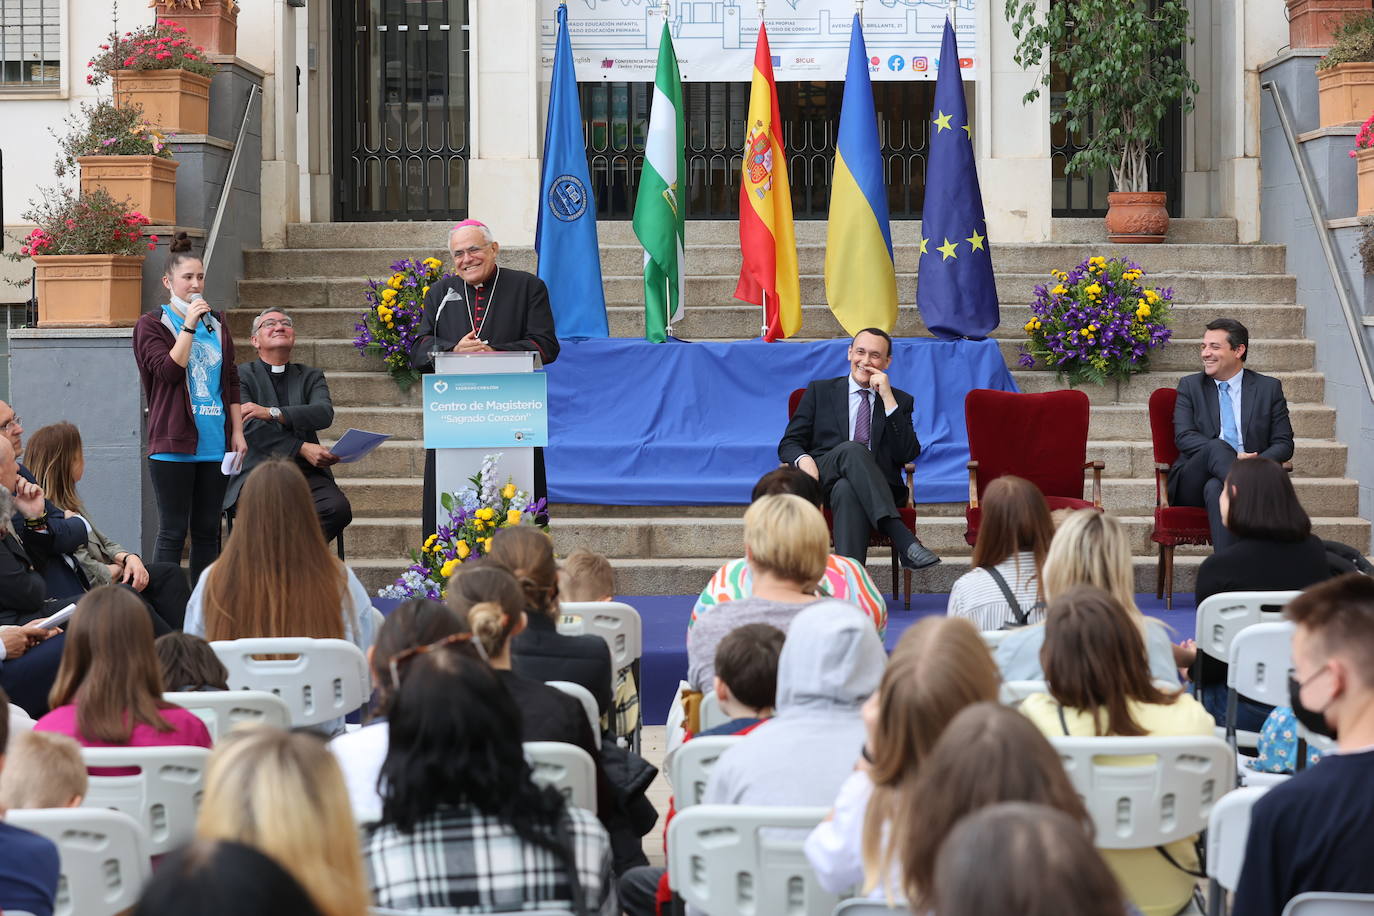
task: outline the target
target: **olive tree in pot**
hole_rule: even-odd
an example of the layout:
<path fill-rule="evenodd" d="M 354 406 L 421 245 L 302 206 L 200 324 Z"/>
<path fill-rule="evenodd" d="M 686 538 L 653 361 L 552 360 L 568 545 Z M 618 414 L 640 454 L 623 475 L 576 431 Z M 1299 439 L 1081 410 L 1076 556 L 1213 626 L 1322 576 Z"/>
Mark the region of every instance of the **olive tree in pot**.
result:
<path fill-rule="evenodd" d="M 1163 242 L 1169 223 L 1164 191 L 1149 191 L 1149 150 L 1158 140 L 1162 119 L 1175 103 L 1190 112 L 1199 86 L 1189 73 L 1179 50 L 1192 40 L 1188 33 L 1189 15 L 1185 0 L 1051 0 L 1046 11 L 1038 0 L 1005 0 L 1005 14 L 1018 43 L 1014 58 L 1024 69 L 1040 68 L 1042 85 L 1050 85 L 1050 58 L 1069 76 L 1063 107 L 1051 111 L 1051 123 L 1063 122 L 1070 132 L 1084 134 L 1087 144 L 1066 163 L 1069 173 L 1086 174 L 1103 169 L 1110 170 L 1114 191 L 1108 194 L 1107 235 L 1114 242 Z M 1024 95 L 1025 104 L 1040 97 L 1039 85 Z"/>

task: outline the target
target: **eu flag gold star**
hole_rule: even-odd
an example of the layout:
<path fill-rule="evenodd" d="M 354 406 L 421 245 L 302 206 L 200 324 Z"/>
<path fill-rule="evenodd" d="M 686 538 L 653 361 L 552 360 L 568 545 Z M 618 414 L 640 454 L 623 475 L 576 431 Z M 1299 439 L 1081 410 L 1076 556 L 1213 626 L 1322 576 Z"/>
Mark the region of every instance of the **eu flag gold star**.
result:
<path fill-rule="evenodd" d="M 942 262 L 950 258 L 957 258 L 957 243 L 951 243 L 946 236 L 943 245 L 936 247 L 943 254 Z"/>
<path fill-rule="evenodd" d="M 940 111 L 937 117 L 933 121 L 937 129 L 937 133 L 942 130 L 953 129 L 950 123 L 951 116 Z"/>
<path fill-rule="evenodd" d="M 975 230 L 975 233 L 970 237 L 965 240 L 971 244 L 971 250 L 985 250 L 983 244 L 986 237 L 981 235 Z"/>
<path fill-rule="evenodd" d="M 928 253 L 927 248 L 928 242 L 929 240 L 923 237 L 919 237 L 919 244 L 920 248 L 919 253 L 923 255 Z"/>
<path fill-rule="evenodd" d="M 970 125 L 966 124 L 961 126 L 963 129 L 971 140 L 971 129 Z"/>

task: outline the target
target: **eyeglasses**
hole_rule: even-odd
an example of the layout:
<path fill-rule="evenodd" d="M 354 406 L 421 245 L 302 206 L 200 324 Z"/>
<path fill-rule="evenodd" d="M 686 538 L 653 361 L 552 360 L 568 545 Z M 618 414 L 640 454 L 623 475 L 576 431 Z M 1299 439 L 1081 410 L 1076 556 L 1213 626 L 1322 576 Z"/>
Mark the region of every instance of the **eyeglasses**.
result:
<path fill-rule="evenodd" d="M 482 245 L 470 247 L 463 249 L 452 250 L 451 255 L 455 261 L 465 257 L 473 257 L 490 247 L 490 243 Z"/>
<path fill-rule="evenodd" d="M 284 318 L 282 319 L 267 319 L 260 322 L 258 326 L 259 330 L 276 327 L 290 328 L 294 326 L 291 318 Z"/>
<path fill-rule="evenodd" d="M 16 413 L 10 420 L 0 425 L 0 432 L 4 432 L 6 433 L 17 427 L 22 427 L 21 417 Z"/>
<path fill-rule="evenodd" d="M 456 633 L 430 644 L 408 648 L 394 655 L 389 662 L 392 689 L 400 685 L 400 665 L 413 660 L 419 656 L 452 646 L 470 644 L 482 661 L 487 661 L 488 657 L 479 640 L 475 639 L 473 633 Z"/>

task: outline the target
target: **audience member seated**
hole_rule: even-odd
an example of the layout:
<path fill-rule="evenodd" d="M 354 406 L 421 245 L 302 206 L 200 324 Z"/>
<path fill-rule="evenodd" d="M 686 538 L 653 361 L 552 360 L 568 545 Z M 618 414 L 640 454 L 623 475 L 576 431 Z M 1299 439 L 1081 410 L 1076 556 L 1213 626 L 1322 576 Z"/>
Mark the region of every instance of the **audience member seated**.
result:
<path fill-rule="evenodd" d="M 163 633 L 181 628 L 190 591 L 185 571 L 175 562 L 155 562 L 145 565 L 140 557 L 111 540 L 98 530 L 78 494 L 77 485 L 84 475 L 85 463 L 80 434 L 75 424 L 63 422 L 39 428 L 30 438 L 26 455 L 29 467 L 48 500 L 64 511 L 66 517 L 79 519 L 87 530 L 87 541 L 73 554 L 90 586 L 121 583 L 139 593 L 157 617 L 153 624 L 156 632 Z"/>
<path fill-rule="evenodd" d="M 609 649 L 604 640 L 595 635 L 570 636 L 559 634 L 556 628 L 560 617 L 558 573 L 551 540 L 545 533 L 530 525 L 498 530 L 492 538 L 488 560 L 503 567 L 515 577 L 525 596 L 526 625 L 513 641 L 513 669 L 522 676 L 541 681 L 569 681 L 585 687 L 595 698 L 600 716 L 606 717 L 611 708 L 612 666 Z"/>
<path fill-rule="evenodd" d="M 1189 693 L 1161 690 L 1152 682 L 1138 621 L 1115 597 L 1096 587 L 1081 585 L 1055 595 L 1048 610 L 1041 653 L 1049 692 L 1032 695 L 1021 704 L 1021 712 L 1049 736 L 1202 736 L 1214 734 L 1214 720 Z M 1146 916 L 1171 916 L 1187 906 L 1194 889 L 1198 860 L 1192 840 L 1181 840 L 1160 849 L 1105 850 L 1103 854 L 1132 902 Z"/>
<path fill-rule="evenodd" d="M 907 630 L 894 649 L 879 688 L 862 707 L 867 734 L 866 753 L 839 789 L 830 817 L 816 828 L 806 840 L 805 851 L 823 887 L 839 895 L 856 886 L 873 900 L 904 901 L 899 872 L 907 828 L 903 812 L 913 812 L 914 786 L 940 736 L 954 716 L 971 704 L 997 701 L 1000 681 L 998 671 L 979 633 L 966 620 L 928 616 Z"/>
<path fill-rule="evenodd" d="M 0 773 L 0 807 L 7 809 L 31 809 L 77 807 L 81 805 L 88 790 L 88 773 L 82 758 L 80 745 L 68 736 L 51 732 L 30 731 L 13 737 L 5 756 L 4 768 Z"/>
<path fill-rule="evenodd" d="M 304 730 L 289 732 L 267 726 L 238 730 L 223 739 L 212 755 L 206 772 L 204 794 L 197 822 L 197 836 L 202 840 L 226 840 L 246 844 L 269 856 L 289 872 L 324 916 L 366 916 L 369 904 L 356 829 L 342 775 L 318 734 Z M 321 538 L 318 526 L 311 524 L 310 529 Z"/>
<path fill-rule="evenodd" d="M 1149 662 L 1150 678 L 1178 684 L 1178 662 L 1166 625 L 1143 615 L 1135 604 L 1132 554 L 1126 529 L 1115 518 L 1091 509 L 1072 512 L 1055 533 L 1043 568 L 1044 594 L 1049 602 L 1077 584 L 1093 585 L 1107 592 L 1125 608 L 1142 633 Z M 1044 680 L 1040 651 L 1046 634 L 1044 626 L 1031 626 L 1012 632 L 998 646 L 995 656 L 1005 680 Z"/>
<path fill-rule="evenodd" d="M 744 514 L 744 546 L 753 581 L 753 597 L 732 600 L 703 617 L 687 632 L 688 667 L 687 681 L 694 690 L 704 692 L 713 688 L 715 654 L 718 643 L 729 632 L 744 623 L 768 623 L 787 633 L 792 620 L 804 609 L 822 600 L 816 597 L 817 584 L 825 572 L 830 538 L 821 511 L 801 497 L 787 494 L 760 497 Z M 838 604 L 832 598 L 826 604 Z"/>
<path fill-rule="evenodd" d="M 0 821 L 0 891 L 0 909 L 28 912 L 38 916 L 52 916 L 60 875 L 60 859 L 57 847 L 46 838 Z M 0 748 L 5 748 L 8 742 L 9 722 L 7 717 L 0 717 Z M 9 763 L 8 754 L 0 754 L 0 780 Z M 1 691 L 0 702 L 8 702 Z M 5 813 L 0 805 L 0 818 Z"/>
<path fill-rule="evenodd" d="M 1291 775 L 1299 769 L 1297 764 L 1299 745 L 1298 721 L 1291 706 L 1276 706 L 1265 720 L 1260 730 L 1254 761 L 1246 764 L 1256 771 Z M 1313 743 L 1305 743 L 1306 758 L 1303 766 L 1312 766 L 1324 756 L 1324 752 Z"/>
<path fill-rule="evenodd" d="M 1330 577 L 1328 559 L 1322 541 L 1311 533 L 1311 520 L 1300 503 L 1288 473 L 1277 462 L 1259 457 L 1234 462 L 1219 496 L 1220 518 L 1235 540 L 1202 561 L 1197 574 L 1195 597 L 1198 604 L 1216 594 L 1235 591 L 1298 591 Z M 1199 698 L 1219 724 L 1226 724 L 1228 664 L 1198 652 L 1192 675 Z M 1239 697 L 1236 728 L 1259 732 L 1271 708 Z"/>
<path fill-rule="evenodd" d="M 181 632 L 162 635 L 155 640 L 154 646 L 166 691 L 171 692 L 228 691 L 228 672 L 208 642 L 197 636 Z"/>
<path fill-rule="evenodd" d="M 960 821 L 939 850 L 934 869 L 932 912 L 945 916 L 986 916 L 993 913 L 1020 916 L 1119 916 L 1130 911 L 1117 882 L 1075 817 L 1046 805 L 1010 802 L 990 806 Z"/>
<path fill-rule="evenodd" d="M 1374 580 L 1357 572 L 1309 588 L 1285 609 L 1287 616 L 1296 623 L 1289 688 L 1291 703 L 1298 721 L 1315 733 L 1335 738 L 1338 751 L 1271 789 L 1254 804 L 1242 873 L 1235 897 L 1233 916 L 1279 916 L 1290 899 L 1307 891 L 1374 893 L 1374 872 L 1369 867 L 1369 851 L 1374 832 Z"/>
<path fill-rule="evenodd" d="M 0 685 L 9 695 L 13 704 L 30 717 L 40 716 L 48 710 L 47 695 L 56 677 L 65 638 L 59 630 L 39 627 L 31 623 L 58 609 L 57 602 L 45 603 L 45 585 L 41 576 L 34 569 L 25 549 L 15 534 L 12 524 L 12 495 L 6 487 L 0 486 L 0 633 Z M 8 448 L 7 442 L 0 436 L 0 453 Z M 4 456 L 0 454 L 0 477 L 5 469 Z"/>
<path fill-rule="evenodd" d="M 390 669 L 393 660 L 420 647 L 432 645 L 457 634 L 469 634 L 467 623 L 445 604 L 425 598 L 415 598 L 398 605 L 386 618 L 368 655 L 374 687 L 373 718 L 359 730 L 343 732 L 328 743 L 342 771 L 355 817 L 359 823 L 375 822 L 382 816 L 378 780 L 388 747 L 387 713 L 395 688 Z"/>
<path fill-rule="evenodd" d="M 197 916 L 325 916 L 290 874 L 270 857 L 247 845 L 228 841 L 199 840 L 163 858 L 145 889 L 131 916 L 184 916 L 191 900 Z"/>
<path fill-rule="evenodd" d="M 887 607 L 885 599 L 862 563 L 854 559 L 828 552 L 825 572 L 816 588 L 816 595 L 850 602 L 873 619 L 881 637 L 885 635 L 887 620 Z M 753 578 L 746 558 L 742 557 L 730 561 L 718 569 L 698 598 L 688 624 L 689 629 L 704 615 L 720 604 L 753 596 Z M 764 496 L 786 494 L 798 495 L 820 509 L 823 499 L 820 485 L 816 479 L 794 467 L 783 466 L 769 472 L 759 479 L 752 492 L 751 503 Z"/>
<path fill-rule="evenodd" d="M 609 838 L 593 814 L 566 804 L 557 790 L 535 785 L 515 727 L 522 713 L 494 670 L 467 651 L 445 647 L 396 659 L 399 678 L 389 711 L 389 748 L 382 772 L 382 821 L 366 828 L 363 843 L 370 890 L 378 907 L 408 910 L 488 912 L 528 909 L 563 903 L 576 913 L 618 914 Z"/>
<path fill-rule="evenodd" d="M 614 600 L 615 588 L 614 570 L 608 558 L 601 554 L 579 548 L 570 553 L 560 565 L 558 576 L 560 600 L 564 602 L 609 602 Z M 609 720 L 603 716 L 602 727 L 614 735 L 627 737 L 633 734 L 640 721 L 640 699 L 632 668 L 628 666 L 615 671 L 612 692 L 613 706 Z"/>
<path fill-rule="evenodd" d="M 947 610 L 948 616 L 968 618 L 980 632 L 1007 629 L 1043 622 L 1045 599 L 1041 573 L 1054 531 L 1047 502 L 1038 487 L 1022 478 L 1006 474 L 989 483 L 981 502 L 981 521 L 971 560 L 972 569 L 957 580 L 951 589 Z"/>

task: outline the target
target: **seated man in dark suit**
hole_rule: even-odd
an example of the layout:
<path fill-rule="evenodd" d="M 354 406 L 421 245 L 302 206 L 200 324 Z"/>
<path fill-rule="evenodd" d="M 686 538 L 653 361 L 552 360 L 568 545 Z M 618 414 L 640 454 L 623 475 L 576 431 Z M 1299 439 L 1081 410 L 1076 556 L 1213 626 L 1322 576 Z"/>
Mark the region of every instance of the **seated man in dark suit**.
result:
<path fill-rule="evenodd" d="M 899 560 L 908 569 L 921 569 L 941 562 L 937 556 L 922 545 L 902 523 L 897 506 L 906 504 L 907 492 L 901 477 L 903 465 L 917 457 L 921 449 L 913 427 L 914 398 L 905 392 L 892 388 L 886 373 L 892 358 L 892 338 L 883 331 L 872 327 L 856 334 L 849 348 L 850 375 L 810 382 L 778 446 L 779 459 L 819 480 L 832 513 L 835 553 L 865 562 L 871 529 L 888 536 L 897 548 Z"/>
<path fill-rule="evenodd" d="M 330 468 L 339 459 L 319 443 L 318 432 L 332 425 L 334 414 L 329 390 L 323 371 L 289 361 L 296 340 L 292 319 L 281 309 L 266 309 L 254 319 L 251 340 L 260 357 L 239 367 L 244 432 L 249 448 L 241 473 L 229 481 L 225 499 L 225 509 L 233 509 L 246 478 L 254 467 L 271 457 L 293 457 L 307 478 L 326 541 L 335 539 L 352 520 L 351 504 L 335 482 Z"/>
<path fill-rule="evenodd" d="M 1225 478 L 1235 459 L 1262 456 L 1281 463 L 1293 457 L 1293 433 L 1281 382 L 1243 367 L 1248 354 L 1248 329 L 1235 319 L 1217 318 L 1207 324 L 1201 349 L 1203 371 L 1180 380 L 1173 420 L 1175 439 L 1180 455 L 1168 473 L 1168 493 L 1171 505 L 1207 507 L 1214 549 L 1219 551 L 1234 541 L 1222 522 L 1218 501 Z"/>

